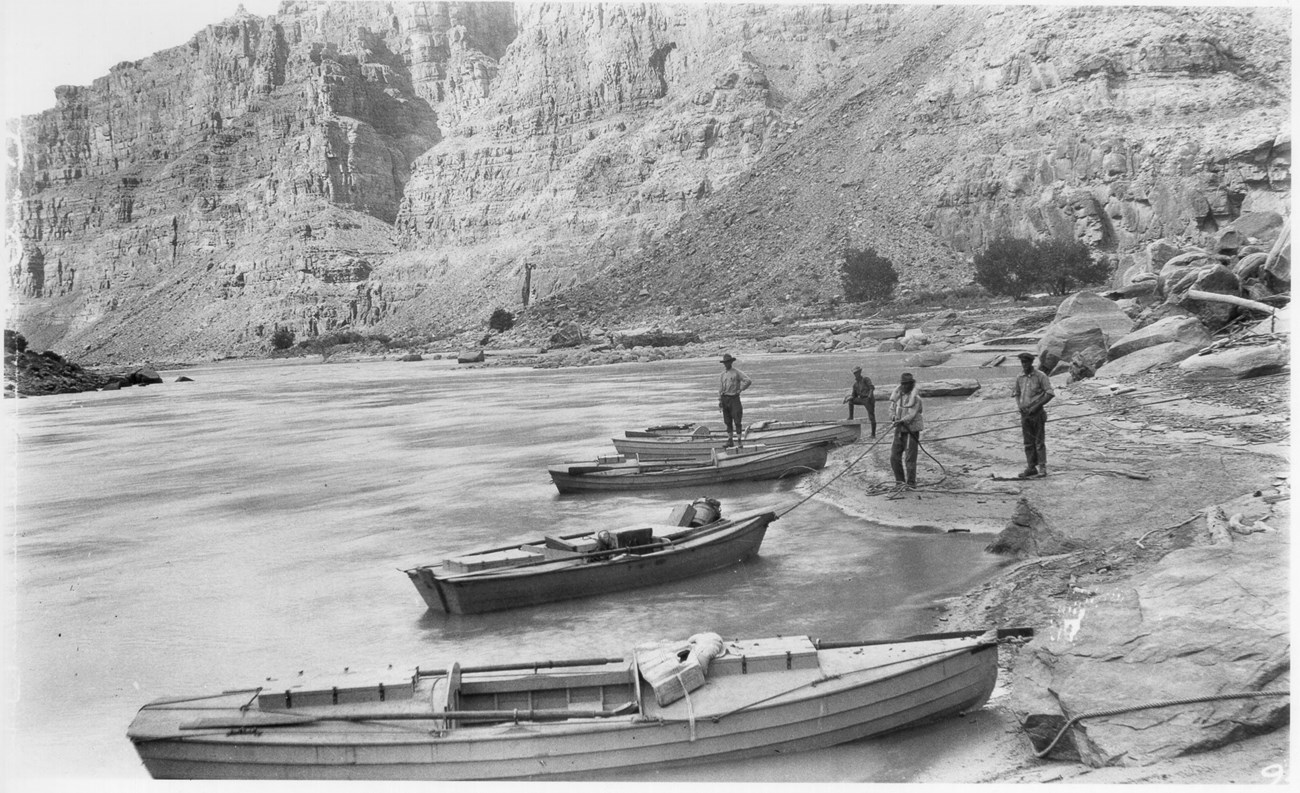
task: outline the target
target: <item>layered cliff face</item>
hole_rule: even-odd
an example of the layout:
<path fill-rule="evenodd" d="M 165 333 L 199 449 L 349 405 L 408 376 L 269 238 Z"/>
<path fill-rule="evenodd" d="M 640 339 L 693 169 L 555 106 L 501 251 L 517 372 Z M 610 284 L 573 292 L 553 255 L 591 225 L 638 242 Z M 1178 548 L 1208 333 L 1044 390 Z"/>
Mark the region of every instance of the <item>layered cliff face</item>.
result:
<path fill-rule="evenodd" d="M 286 2 L 273 18 L 241 16 L 207 28 L 186 45 L 117 68 L 89 88 L 61 88 L 56 108 L 22 122 L 9 196 L 20 329 L 36 344 L 95 359 L 187 358 L 260 352 L 277 325 L 304 335 L 344 327 L 426 335 L 479 327 L 497 305 L 518 310 L 526 299 L 550 319 L 569 311 L 629 322 L 665 309 L 773 311 L 832 298 L 840 289 L 836 268 L 846 246 L 871 246 L 894 261 L 906 287 L 935 288 L 969 282 L 969 257 L 997 234 L 1074 236 L 1112 258 L 1117 271 L 1141 260 L 1146 243 L 1164 237 L 1198 243 L 1244 211 L 1289 211 L 1289 12 L 1284 9 L 559 4 Z"/>

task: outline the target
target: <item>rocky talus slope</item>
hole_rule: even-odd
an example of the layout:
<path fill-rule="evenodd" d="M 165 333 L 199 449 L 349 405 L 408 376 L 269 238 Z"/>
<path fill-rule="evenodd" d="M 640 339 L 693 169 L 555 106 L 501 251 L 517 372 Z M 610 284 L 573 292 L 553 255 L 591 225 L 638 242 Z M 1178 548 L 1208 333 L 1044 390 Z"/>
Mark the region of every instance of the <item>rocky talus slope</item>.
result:
<path fill-rule="evenodd" d="M 16 166 L 6 187 L 11 290 L 18 302 L 14 324 L 35 344 L 91 363 L 198 359 L 264 353 L 278 327 L 304 337 L 344 328 L 419 339 L 480 336 L 494 307 L 523 312 L 519 332 L 543 341 L 564 321 L 629 327 L 672 311 L 746 321 L 812 313 L 842 293 L 837 267 L 847 247 L 872 247 L 895 262 L 905 288 L 926 291 L 970 282 L 970 256 L 998 234 L 1077 237 L 1121 273 L 1144 263 L 1148 242 L 1200 245 L 1244 212 L 1289 212 L 1290 14 L 1285 8 L 875 6 L 285 2 L 273 17 L 238 14 L 170 50 L 117 66 L 91 86 L 59 88 L 55 108 L 13 123 L 8 152 Z"/>

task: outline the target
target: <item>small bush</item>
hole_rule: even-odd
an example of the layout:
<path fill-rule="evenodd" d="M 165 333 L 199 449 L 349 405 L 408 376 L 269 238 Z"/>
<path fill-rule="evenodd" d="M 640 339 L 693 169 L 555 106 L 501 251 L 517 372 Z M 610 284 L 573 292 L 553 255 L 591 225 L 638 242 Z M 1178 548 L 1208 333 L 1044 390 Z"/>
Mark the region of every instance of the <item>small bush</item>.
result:
<path fill-rule="evenodd" d="M 509 331 L 515 324 L 515 315 L 509 311 L 503 308 L 496 308 L 489 319 L 489 329 L 501 332 Z"/>
<path fill-rule="evenodd" d="M 999 237 L 974 259 L 976 282 L 993 293 L 1020 298 L 1037 291 L 1045 291 L 1057 295 L 1065 295 L 1082 287 L 1103 282 L 1109 275 L 1109 265 L 1103 261 L 1093 261 L 1087 246 L 1075 240 L 1047 240 L 1036 242 L 1008 237 Z"/>
<path fill-rule="evenodd" d="M 976 283 L 994 293 L 1018 298 L 1033 292 L 1037 284 L 1040 261 L 1035 244 L 1027 240 L 1010 237 L 998 237 L 992 241 L 984 251 L 976 255 L 974 262 Z"/>
<path fill-rule="evenodd" d="M 20 333 L 11 329 L 4 329 L 4 338 L 5 350 L 8 352 L 23 352 L 27 349 L 28 343 L 24 336 Z"/>
<path fill-rule="evenodd" d="M 845 295 L 848 300 L 855 302 L 882 302 L 890 299 L 898 282 L 898 275 L 892 263 L 886 258 L 880 256 L 870 247 L 862 250 L 851 249 L 847 251 L 845 261 L 842 267 L 842 278 Z"/>
<path fill-rule="evenodd" d="M 284 327 L 277 327 L 271 337 L 271 344 L 273 349 L 278 350 L 283 350 L 288 349 L 293 346 L 295 339 L 295 334 L 290 328 Z"/>
<path fill-rule="evenodd" d="M 1075 240 L 1051 240 L 1039 244 L 1038 248 L 1043 260 L 1040 282 L 1044 290 L 1056 295 L 1065 295 L 1087 286 L 1104 283 L 1110 275 L 1110 266 L 1105 260 L 1094 261 L 1087 246 Z"/>

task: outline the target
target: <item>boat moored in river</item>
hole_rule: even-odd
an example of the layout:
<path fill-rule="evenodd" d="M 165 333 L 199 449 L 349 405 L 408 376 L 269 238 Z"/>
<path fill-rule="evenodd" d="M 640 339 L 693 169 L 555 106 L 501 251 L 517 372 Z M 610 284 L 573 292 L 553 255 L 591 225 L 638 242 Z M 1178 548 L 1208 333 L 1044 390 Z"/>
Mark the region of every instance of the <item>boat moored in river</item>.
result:
<path fill-rule="evenodd" d="M 456 615 L 522 607 L 669 582 L 723 568 L 756 555 L 775 513 L 770 511 L 729 519 L 721 518 L 720 504 L 714 499 L 700 499 L 675 511 L 666 524 L 639 524 L 622 528 L 544 538 L 525 543 L 465 553 L 435 563 L 404 570 L 430 609 Z"/>
<path fill-rule="evenodd" d="M 636 456 L 608 455 L 593 461 L 567 462 L 549 466 L 548 470 L 559 492 L 642 490 L 691 486 L 710 486 L 725 482 L 782 478 L 818 470 L 825 466 L 828 452 L 826 443 L 791 446 L 712 450 L 708 458 L 657 459 L 643 460 Z"/>
<path fill-rule="evenodd" d="M 156 700 L 142 707 L 126 732 L 151 776 L 162 779 L 440 780 L 595 778 L 611 770 L 643 769 L 819 748 L 905 728 L 980 708 L 992 693 L 997 675 L 996 631 L 914 637 L 887 642 L 822 642 L 803 636 L 729 640 L 705 632 L 684 641 L 640 645 L 627 656 L 423 670 L 379 679 L 357 675 L 321 684 L 267 685 L 200 696 Z"/>

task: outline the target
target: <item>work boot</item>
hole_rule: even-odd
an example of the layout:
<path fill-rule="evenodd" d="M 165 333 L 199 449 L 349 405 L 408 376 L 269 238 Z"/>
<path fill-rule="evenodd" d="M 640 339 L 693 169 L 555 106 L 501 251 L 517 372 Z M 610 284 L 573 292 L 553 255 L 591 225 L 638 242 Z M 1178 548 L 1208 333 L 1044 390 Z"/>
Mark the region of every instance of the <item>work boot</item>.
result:
<path fill-rule="evenodd" d="M 1047 470 L 1045 465 L 1039 465 L 1036 473 L 1038 478 L 1047 478 Z"/>
<path fill-rule="evenodd" d="M 1022 479 L 1036 478 L 1038 474 L 1038 470 L 1031 466 L 1027 468 L 1019 474 L 1018 473 L 1017 478 Z"/>

